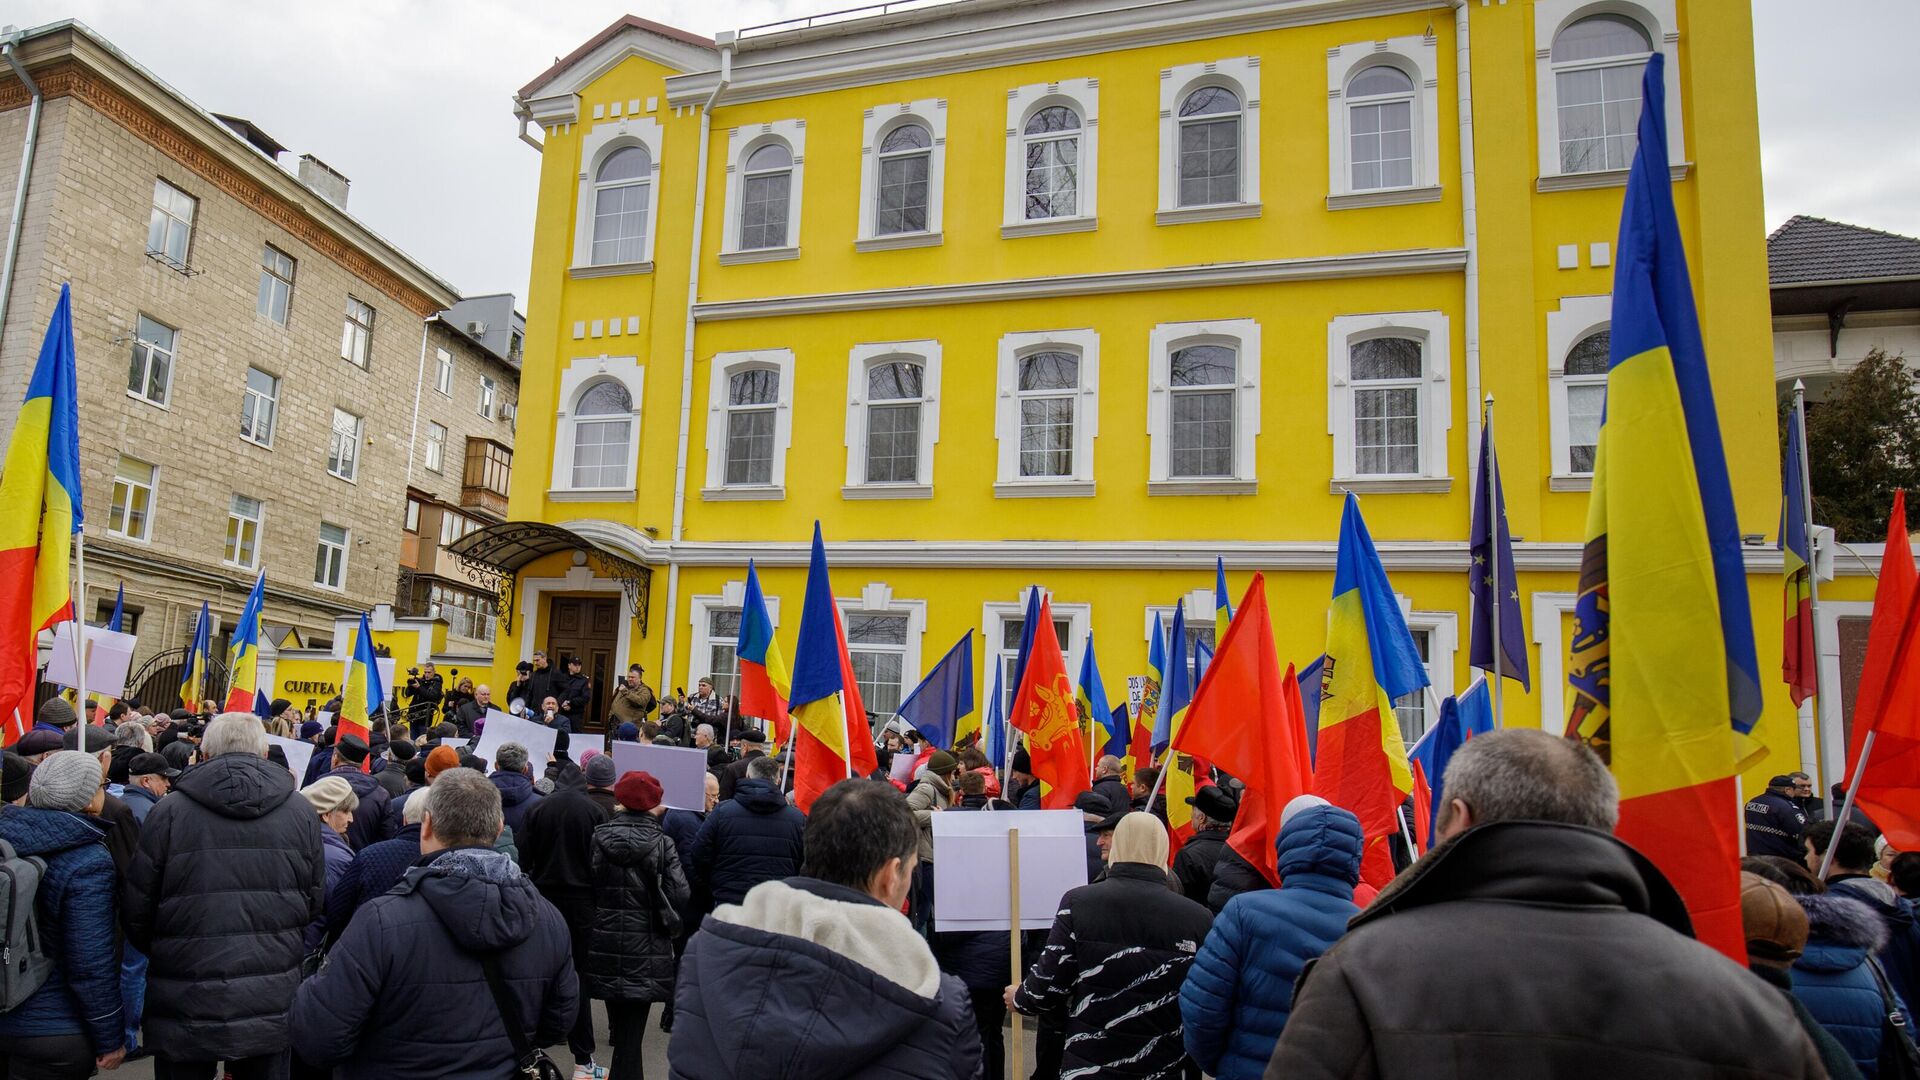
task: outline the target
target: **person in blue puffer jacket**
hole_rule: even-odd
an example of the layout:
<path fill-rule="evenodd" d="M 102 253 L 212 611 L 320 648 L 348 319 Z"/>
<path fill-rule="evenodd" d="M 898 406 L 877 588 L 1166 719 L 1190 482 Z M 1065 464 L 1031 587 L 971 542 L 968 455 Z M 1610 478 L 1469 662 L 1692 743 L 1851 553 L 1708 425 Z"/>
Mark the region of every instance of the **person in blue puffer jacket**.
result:
<path fill-rule="evenodd" d="M 1874 971 L 1869 967 L 1873 954 L 1884 945 L 1888 932 L 1884 921 L 1866 904 L 1836 891 L 1796 896 L 1809 918 L 1809 938 L 1802 956 L 1794 962 L 1790 972 L 1793 992 L 1808 1011 L 1845 1049 L 1867 1080 L 1876 1080 L 1885 1030 L 1886 1008 Z"/>
<path fill-rule="evenodd" d="M 1186 1050 L 1204 1071 L 1221 1080 L 1258 1080 L 1263 1074 L 1290 1013 L 1295 983 L 1303 968 L 1345 934 L 1348 920 L 1360 911 L 1353 901 L 1365 838 L 1356 816 L 1313 795 L 1296 797 L 1284 810 L 1277 844 L 1281 888 L 1244 893 L 1230 900 L 1216 919 L 1179 991 Z"/>

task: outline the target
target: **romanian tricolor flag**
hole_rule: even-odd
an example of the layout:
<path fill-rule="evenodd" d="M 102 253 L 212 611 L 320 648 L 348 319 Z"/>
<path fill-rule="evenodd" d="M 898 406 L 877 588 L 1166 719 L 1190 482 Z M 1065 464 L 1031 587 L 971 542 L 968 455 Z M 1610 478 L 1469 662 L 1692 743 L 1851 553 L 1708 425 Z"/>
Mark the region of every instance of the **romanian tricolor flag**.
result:
<path fill-rule="evenodd" d="M 352 655 L 345 673 L 337 722 L 336 740 L 350 734 L 370 742 L 370 719 L 381 710 L 385 701 L 385 688 L 380 685 L 380 674 L 367 614 L 362 613 Z M 360 772 L 371 771 L 371 756 L 361 762 Z"/>
<path fill-rule="evenodd" d="M 1233 616 L 1224 570 L 1224 559 L 1217 556 L 1216 563 L 1215 611 L 1215 643 L 1224 641 L 1227 629 Z"/>
<path fill-rule="evenodd" d="M 82 529 L 83 511 L 80 481 L 75 353 L 69 287 L 63 285 L 13 431 L 0 477 L 0 743 L 11 744 L 31 728 L 37 677 L 38 632 L 74 617 L 69 572 L 72 537 Z"/>
<path fill-rule="evenodd" d="M 208 690 L 210 655 L 211 619 L 208 603 L 204 601 L 196 623 L 188 653 L 183 666 L 182 681 L 179 692 L 183 708 L 198 712 Z"/>
<path fill-rule="evenodd" d="M 1090 789 L 1086 753 L 1076 716 L 1075 696 L 1051 616 L 1050 600 L 1042 598 L 1034 625 L 1032 646 L 1008 716 L 1012 725 L 1025 734 L 1034 775 L 1043 783 L 1042 809 L 1070 809 L 1079 793 Z"/>
<path fill-rule="evenodd" d="M 1386 839 L 1399 830 L 1397 811 L 1414 787 L 1393 701 L 1427 686 L 1429 680 L 1354 496 L 1348 492 L 1344 510 L 1328 624 L 1319 713 L 1314 793 L 1357 815 L 1367 842 L 1362 864 L 1362 879 L 1379 888 L 1393 877 Z"/>
<path fill-rule="evenodd" d="M 1760 713 L 1759 683 L 1737 520 L 1669 177 L 1662 54 L 1655 52 L 1645 69 L 1637 149 L 1629 176 L 1616 254 L 1606 408 L 1599 433 L 1568 678 L 1573 691 L 1567 735 L 1583 739 L 1609 764 L 1621 789 L 1618 835 L 1652 860 L 1674 884 L 1689 908 L 1697 938 L 1739 961 L 1745 958 L 1738 875 L 1740 819 L 1735 809 L 1735 732 L 1748 732 Z"/>
<path fill-rule="evenodd" d="M 821 530 L 816 523 L 791 685 L 790 716 L 796 725 L 794 761 L 795 804 L 805 812 L 825 789 L 846 778 L 868 775 L 876 766 L 872 739 L 846 649 L 844 634 L 830 583 Z"/>
<path fill-rule="evenodd" d="M 240 614 L 228 655 L 227 664 L 229 678 L 225 709 L 229 712 L 251 712 L 256 706 L 258 646 L 262 610 L 264 601 L 264 572 L 262 570 Z"/>
<path fill-rule="evenodd" d="M 1187 654 L 1184 605 L 1183 600 L 1175 604 L 1172 629 L 1169 635 L 1170 649 L 1168 678 L 1156 728 L 1155 747 L 1168 746 L 1184 726 L 1196 683 L 1194 663 L 1198 660 L 1198 641 L 1192 658 Z M 1165 794 L 1165 811 L 1172 849 L 1176 853 L 1192 833 L 1192 806 L 1186 800 L 1195 793 L 1197 767 L 1193 759 L 1187 755 L 1169 753 L 1163 762 L 1162 786 Z"/>
<path fill-rule="evenodd" d="M 1128 732 L 1123 724 L 1116 726 L 1114 710 L 1109 703 L 1098 668 L 1095 652 L 1093 634 L 1089 630 L 1075 697 L 1079 713 L 1088 722 L 1090 730 L 1100 744 L 1099 754 L 1125 755 Z M 1105 734 L 1104 738 L 1098 737 L 1101 732 Z"/>
<path fill-rule="evenodd" d="M 773 724 L 775 745 L 786 746 L 790 730 L 788 703 L 793 678 L 778 644 L 754 563 L 749 560 L 736 653 L 740 680 L 739 708 L 741 713 Z"/>
<path fill-rule="evenodd" d="M 1817 692 L 1817 658 L 1815 650 L 1812 608 L 1812 561 L 1806 510 L 1807 493 L 1804 458 L 1801 452 L 1802 424 L 1800 409 L 1789 413 L 1786 456 L 1783 473 L 1783 504 L 1778 545 L 1783 555 L 1784 587 L 1783 674 L 1796 708 Z"/>

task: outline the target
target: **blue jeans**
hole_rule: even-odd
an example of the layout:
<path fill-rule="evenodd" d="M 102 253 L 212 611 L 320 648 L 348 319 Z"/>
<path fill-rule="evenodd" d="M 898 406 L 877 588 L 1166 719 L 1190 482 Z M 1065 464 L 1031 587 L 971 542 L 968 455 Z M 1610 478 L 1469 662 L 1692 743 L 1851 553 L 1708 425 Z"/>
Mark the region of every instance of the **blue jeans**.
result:
<path fill-rule="evenodd" d="M 137 1049 L 140 1025 L 143 1018 L 148 966 L 148 958 L 129 943 L 123 946 L 122 975 L 121 982 L 124 1014 L 126 1026 L 126 1047 L 129 1052 Z"/>

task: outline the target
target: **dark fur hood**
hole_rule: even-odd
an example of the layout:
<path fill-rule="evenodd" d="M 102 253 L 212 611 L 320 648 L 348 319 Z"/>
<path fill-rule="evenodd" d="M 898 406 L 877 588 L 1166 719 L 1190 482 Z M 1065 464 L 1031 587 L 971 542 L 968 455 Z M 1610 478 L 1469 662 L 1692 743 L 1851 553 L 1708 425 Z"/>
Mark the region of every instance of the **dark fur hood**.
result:
<path fill-rule="evenodd" d="M 1888 930 L 1883 919 L 1864 902 L 1833 892 L 1797 897 L 1809 917 L 1809 940 L 1875 952 L 1887 944 Z"/>

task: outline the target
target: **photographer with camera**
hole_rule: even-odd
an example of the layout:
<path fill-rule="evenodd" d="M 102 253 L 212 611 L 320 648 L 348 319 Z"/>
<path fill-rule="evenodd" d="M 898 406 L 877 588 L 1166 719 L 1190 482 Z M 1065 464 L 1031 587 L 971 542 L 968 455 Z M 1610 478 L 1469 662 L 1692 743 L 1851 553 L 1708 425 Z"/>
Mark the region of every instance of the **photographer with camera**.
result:
<path fill-rule="evenodd" d="M 417 738 L 433 721 L 444 694 L 443 679 L 436 671 L 433 662 L 427 662 L 421 667 L 409 667 L 406 691 L 410 702 L 407 713 L 408 726 Z"/>

